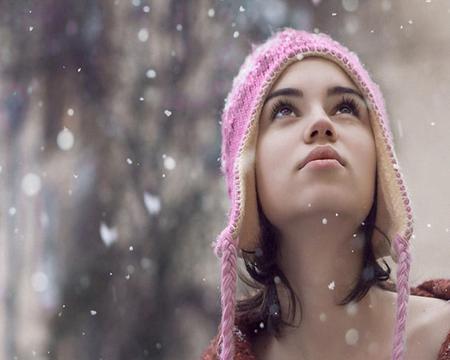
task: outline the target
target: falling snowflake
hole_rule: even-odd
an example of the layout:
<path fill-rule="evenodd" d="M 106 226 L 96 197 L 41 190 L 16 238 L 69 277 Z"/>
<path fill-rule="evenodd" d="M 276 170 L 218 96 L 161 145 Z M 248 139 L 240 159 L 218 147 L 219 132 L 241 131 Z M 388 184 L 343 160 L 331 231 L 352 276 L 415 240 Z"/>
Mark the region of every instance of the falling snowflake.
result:
<path fill-rule="evenodd" d="M 24 193 L 28 196 L 33 196 L 37 194 L 40 191 L 41 187 L 41 180 L 39 176 L 33 173 L 27 173 L 22 180 L 21 186 Z"/>
<path fill-rule="evenodd" d="M 330 290 L 334 290 L 335 288 L 335 283 L 333 280 L 328 286 L 328 287 Z"/>
<path fill-rule="evenodd" d="M 345 335 L 345 340 L 348 345 L 356 345 L 359 339 L 359 334 L 358 330 L 352 328 L 348 330 Z"/>
<path fill-rule="evenodd" d="M 161 208 L 161 205 L 159 197 L 153 195 L 148 192 L 144 192 L 144 201 L 146 208 L 150 215 L 154 215 L 159 213 Z"/>
<path fill-rule="evenodd" d="M 147 29 L 143 28 L 141 29 L 140 29 L 137 36 L 138 36 L 139 41 L 144 42 L 146 42 L 148 39 L 149 34 Z"/>
<path fill-rule="evenodd" d="M 94 310 L 92 310 L 91 309 L 90 314 L 94 316 L 95 315 L 98 313 Z"/>
<path fill-rule="evenodd" d="M 116 241 L 118 237 L 118 233 L 116 228 L 109 228 L 105 223 L 101 222 L 100 227 L 100 233 L 102 240 L 106 246 L 109 246 Z"/>
<path fill-rule="evenodd" d="M 325 218 L 322 219 L 322 224 L 327 224 L 327 219 Z"/>
<path fill-rule="evenodd" d="M 350 303 L 346 305 L 346 310 L 348 315 L 354 316 L 358 311 L 358 304 L 354 302 L 350 302 Z"/>
<path fill-rule="evenodd" d="M 74 142 L 74 138 L 73 134 L 69 129 L 65 128 L 57 134 L 57 144 L 60 149 L 66 151 L 70 150 L 73 146 Z"/>
<path fill-rule="evenodd" d="M 176 165 L 176 161 L 171 157 L 170 156 L 166 156 L 164 159 L 164 167 L 168 170 L 172 170 L 174 169 Z"/>
<path fill-rule="evenodd" d="M 210 17 L 214 17 L 215 13 L 215 10 L 212 8 L 211 7 L 208 11 L 208 16 Z"/>
<path fill-rule="evenodd" d="M 156 77 L 156 71 L 153 69 L 148 69 L 146 73 L 146 77 L 152 79 Z"/>
<path fill-rule="evenodd" d="M 169 110 L 164 110 L 164 114 L 168 117 L 170 117 L 172 114 L 173 113 Z"/>

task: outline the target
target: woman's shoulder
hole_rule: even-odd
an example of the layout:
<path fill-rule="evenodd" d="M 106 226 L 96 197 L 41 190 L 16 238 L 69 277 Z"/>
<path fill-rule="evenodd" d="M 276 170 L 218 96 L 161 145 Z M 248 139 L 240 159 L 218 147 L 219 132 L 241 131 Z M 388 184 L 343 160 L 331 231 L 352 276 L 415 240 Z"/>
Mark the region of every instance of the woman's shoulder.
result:
<path fill-rule="evenodd" d="M 417 286 L 411 288 L 411 315 L 414 316 L 414 341 L 423 345 L 429 355 L 430 354 L 432 359 L 446 360 L 450 360 L 450 279 L 433 279 L 424 282 Z"/>
<path fill-rule="evenodd" d="M 251 336 L 247 333 L 243 331 L 246 329 L 246 318 L 237 318 L 233 333 L 234 342 L 235 348 L 235 353 L 234 360 L 257 360 L 252 350 L 251 341 Z M 219 353 L 218 355 L 220 334 L 219 331 L 216 335 L 210 342 L 207 348 L 203 352 L 201 356 L 201 360 L 219 360 Z"/>

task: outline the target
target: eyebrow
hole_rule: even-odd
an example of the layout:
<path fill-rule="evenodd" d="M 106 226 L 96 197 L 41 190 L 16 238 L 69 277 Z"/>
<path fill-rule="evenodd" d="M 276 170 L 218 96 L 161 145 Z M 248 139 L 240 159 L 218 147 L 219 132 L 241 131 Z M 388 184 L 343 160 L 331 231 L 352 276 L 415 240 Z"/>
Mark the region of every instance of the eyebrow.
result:
<path fill-rule="evenodd" d="M 302 97 L 304 96 L 302 90 L 294 88 L 285 88 L 276 90 L 269 94 L 265 100 L 263 106 L 271 99 L 280 96 L 291 96 Z M 335 86 L 330 88 L 329 88 L 327 92 L 327 96 L 330 96 L 342 94 L 352 94 L 357 96 L 367 105 L 361 93 L 357 91 L 352 88 L 341 86 Z"/>

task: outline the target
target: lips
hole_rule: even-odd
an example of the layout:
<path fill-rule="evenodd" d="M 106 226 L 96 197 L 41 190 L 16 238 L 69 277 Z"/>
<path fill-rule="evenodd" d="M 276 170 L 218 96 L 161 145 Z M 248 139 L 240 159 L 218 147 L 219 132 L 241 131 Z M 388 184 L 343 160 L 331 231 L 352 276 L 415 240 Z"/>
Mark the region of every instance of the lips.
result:
<path fill-rule="evenodd" d="M 337 151 L 330 146 L 328 145 L 326 146 L 319 146 L 315 148 L 310 152 L 306 158 L 301 161 L 298 167 L 299 170 L 305 166 L 308 162 L 316 160 L 325 159 L 333 159 L 337 160 L 343 167 L 345 165 L 343 159 Z"/>

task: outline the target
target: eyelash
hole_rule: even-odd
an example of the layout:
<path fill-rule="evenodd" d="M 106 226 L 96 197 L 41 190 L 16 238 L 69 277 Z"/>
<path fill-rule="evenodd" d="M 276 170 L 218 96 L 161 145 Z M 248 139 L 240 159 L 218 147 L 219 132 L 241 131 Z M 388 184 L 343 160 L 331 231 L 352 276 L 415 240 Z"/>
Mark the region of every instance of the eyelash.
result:
<path fill-rule="evenodd" d="M 351 109 L 353 113 L 356 117 L 359 117 L 360 113 L 360 108 L 358 104 L 356 103 L 354 99 L 343 96 L 343 97 L 337 106 L 333 109 L 336 110 L 340 108 L 345 105 Z M 292 109 L 295 109 L 295 107 L 290 101 L 286 100 L 278 100 L 274 105 L 271 111 L 271 119 L 273 120 L 280 110 L 285 109 L 283 108 L 288 107 Z"/>

